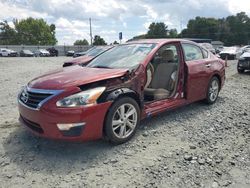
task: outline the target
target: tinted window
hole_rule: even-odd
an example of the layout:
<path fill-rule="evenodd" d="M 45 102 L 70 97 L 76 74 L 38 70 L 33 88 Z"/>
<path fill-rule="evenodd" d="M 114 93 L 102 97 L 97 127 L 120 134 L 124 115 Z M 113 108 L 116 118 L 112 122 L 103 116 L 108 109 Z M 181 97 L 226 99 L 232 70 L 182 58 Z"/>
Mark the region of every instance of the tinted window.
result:
<path fill-rule="evenodd" d="M 200 47 L 190 44 L 182 44 L 184 51 L 186 61 L 190 61 L 195 60 L 203 59 L 203 55 L 201 50 Z"/>

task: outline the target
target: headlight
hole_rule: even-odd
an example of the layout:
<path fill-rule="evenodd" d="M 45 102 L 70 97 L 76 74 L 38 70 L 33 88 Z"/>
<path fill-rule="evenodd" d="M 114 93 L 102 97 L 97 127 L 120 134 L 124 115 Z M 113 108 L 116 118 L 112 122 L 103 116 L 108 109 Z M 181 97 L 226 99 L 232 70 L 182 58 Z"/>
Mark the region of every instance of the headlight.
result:
<path fill-rule="evenodd" d="M 84 91 L 78 93 L 65 98 L 61 100 L 57 101 L 56 105 L 59 107 L 76 107 L 81 106 L 92 105 L 96 104 L 96 102 L 97 100 L 106 88 L 104 87 L 96 87 L 98 88 L 91 89 Z"/>

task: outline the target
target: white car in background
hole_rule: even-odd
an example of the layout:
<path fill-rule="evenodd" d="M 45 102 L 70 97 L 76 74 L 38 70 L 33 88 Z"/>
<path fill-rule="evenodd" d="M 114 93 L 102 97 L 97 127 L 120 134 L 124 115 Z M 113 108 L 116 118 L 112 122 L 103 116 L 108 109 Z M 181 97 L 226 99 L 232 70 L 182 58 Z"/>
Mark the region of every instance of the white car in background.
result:
<path fill-rule="evenodd" d="M 48 51 L 44 49 L 39 49 L 34 52 L 34 53 L 36 57 L 49 57 L 50 55 L 49 51 Z"/>
<path fill-rule="evenodd" d="M 5 57 L 17 57 L 18 53 L 15 51 L 10 49 L 2 48 L 0 50 L 0 56 Z"/>
<path fill-rule="evenodd" d="M 247 45 L 242 47 L 238 50 L 242 53 L 240 54 L 242 54 L 247 51 L 249 51 L 250 47 L 250 45 Z"/>
<path fill-rule="evenodd" d="M 231 60 L 239 59 L 240 55 L 241 55 L 240 48 L 235 46 L 231 47 L 224 47 L 222 51 L 219 54 L 220 58 L 224 60 L 226 59 Z"/>

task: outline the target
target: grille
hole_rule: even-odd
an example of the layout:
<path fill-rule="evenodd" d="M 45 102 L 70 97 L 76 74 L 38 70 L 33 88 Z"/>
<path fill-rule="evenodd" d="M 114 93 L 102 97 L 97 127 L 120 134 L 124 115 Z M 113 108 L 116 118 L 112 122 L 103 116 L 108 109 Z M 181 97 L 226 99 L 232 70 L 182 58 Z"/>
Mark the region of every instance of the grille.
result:
<path fill-rule="evenodd" d="M 31 91 L 27 91 L 25 88 L 20 95 L 20 99 L 22 102 L 23 103 L 29 107 L 34 108 L 38 108 L 38 105 L 42 102 L 47 98 L 51 96 L 53 94 L 45 93 L 39 93 Z"/>
<path fill-rule="evenodd" d="M 30 121 L 25 118 L 21 116 L 20 117 L 21 121 L 28 127 L 34 131 L 40 133 L 40 134 L 44 133 L 44 132 L 40 125 L 31 121 Z"/>
<path fill-rule="evenodd" d="M 247 60 L 246 58 L 243 60 L 239 60 L 240 64 L 243 66 L 250 66 L 250 60 Z"/>

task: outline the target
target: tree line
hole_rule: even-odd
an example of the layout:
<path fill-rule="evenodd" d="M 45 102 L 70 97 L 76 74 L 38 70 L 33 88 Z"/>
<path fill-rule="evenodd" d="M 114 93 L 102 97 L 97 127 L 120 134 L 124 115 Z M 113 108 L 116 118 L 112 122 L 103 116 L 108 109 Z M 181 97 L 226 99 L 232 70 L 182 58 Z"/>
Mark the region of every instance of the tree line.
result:
<path fill-rule="evenodd" d="M 55 32 L 56 26 L 53 24 L 49 25 L 42 19 L 26 18 L 28 19 L 20 20 L 21 21 L 17 20 L 18 19 L 13 20 L 14 28 L 10 27 L 10 26 L 7 21 L 0 22 L 0 44 L 3 45 L 54 45 L 58 42 L 55 36 Z"/>
<path fill-rule="evenodd" d="M 189 20 L 188 24 L 186 29 L 183 29 L 178 35 L 176 29 L 171 29 L 169 30 L 167 26 L 162 22 L 154 23 L 154 22 L 150 24 L 148 32 L 146 34 L 133 37 L 131 40 L 149 38 L 203 38 L 214 40 L 218 40 L 224 42 L 225 45 L 244 45 L 250 43 L 250 19 L 245 12 L 241 12 L 237 14 L 229 16 L 225 18 L 221 18 L 217 19 L 215 18 L 197 17 L 194 19 Z"/>
<path fill-rule="evenodd" d="M 249 44 L 250 42 L 250 19 L 246 13 L 244 12 L 240 12 L 240 13 L 223 18 L 217 19 L 213 18 L 197 17 L 194 19 L 189 20 L 188 24 L 186 29 L 182 30 L 182 31 L 179 36 L 179 37 L 202 38 L 208 38 L 214 40 L 219 40 L 225 43 L 225 45 L 240 45 Z"/>
<path fill-rule="evenodd" d="M 147 33 L 142 35 L 134 36 L 131 40 L 150 38 L 204 38 L 221 41 L 225 43 L 225 45 L 242 45 L 250 43 L 250 19 L 245 12 L 241 12 L 234 15 L 232 15 L 225 18 L 218 18 L 220 19 L 213 18 L 199 17 L 199 16 L 194 19 L 189 20 L 188 24 L 186 29 L 184 29 L 178 34 L 176 29 L 168 29 L 168 26 L 163 22 L 152 22 L 149 26 Z M 13 20 L 14 28 L 10 27 L 7 21 L 0 22 L 0 44 L 7 45 L 15 44 L 16 45 L 54 45 L 58 42 L 55 36 L 55 32 L 56 26 L 53 24 L 49 25 L 42 19 L 27 18 L 22 20 Z M 108 43 L 100 36 L 95 34 L 93 41 L 93 45 L 105 45 Z M 74 45 L 89 45 L 88 41 L 84 39 L 74 41 Z M 115 40 L 113 44 L 118 44 Z"/>

